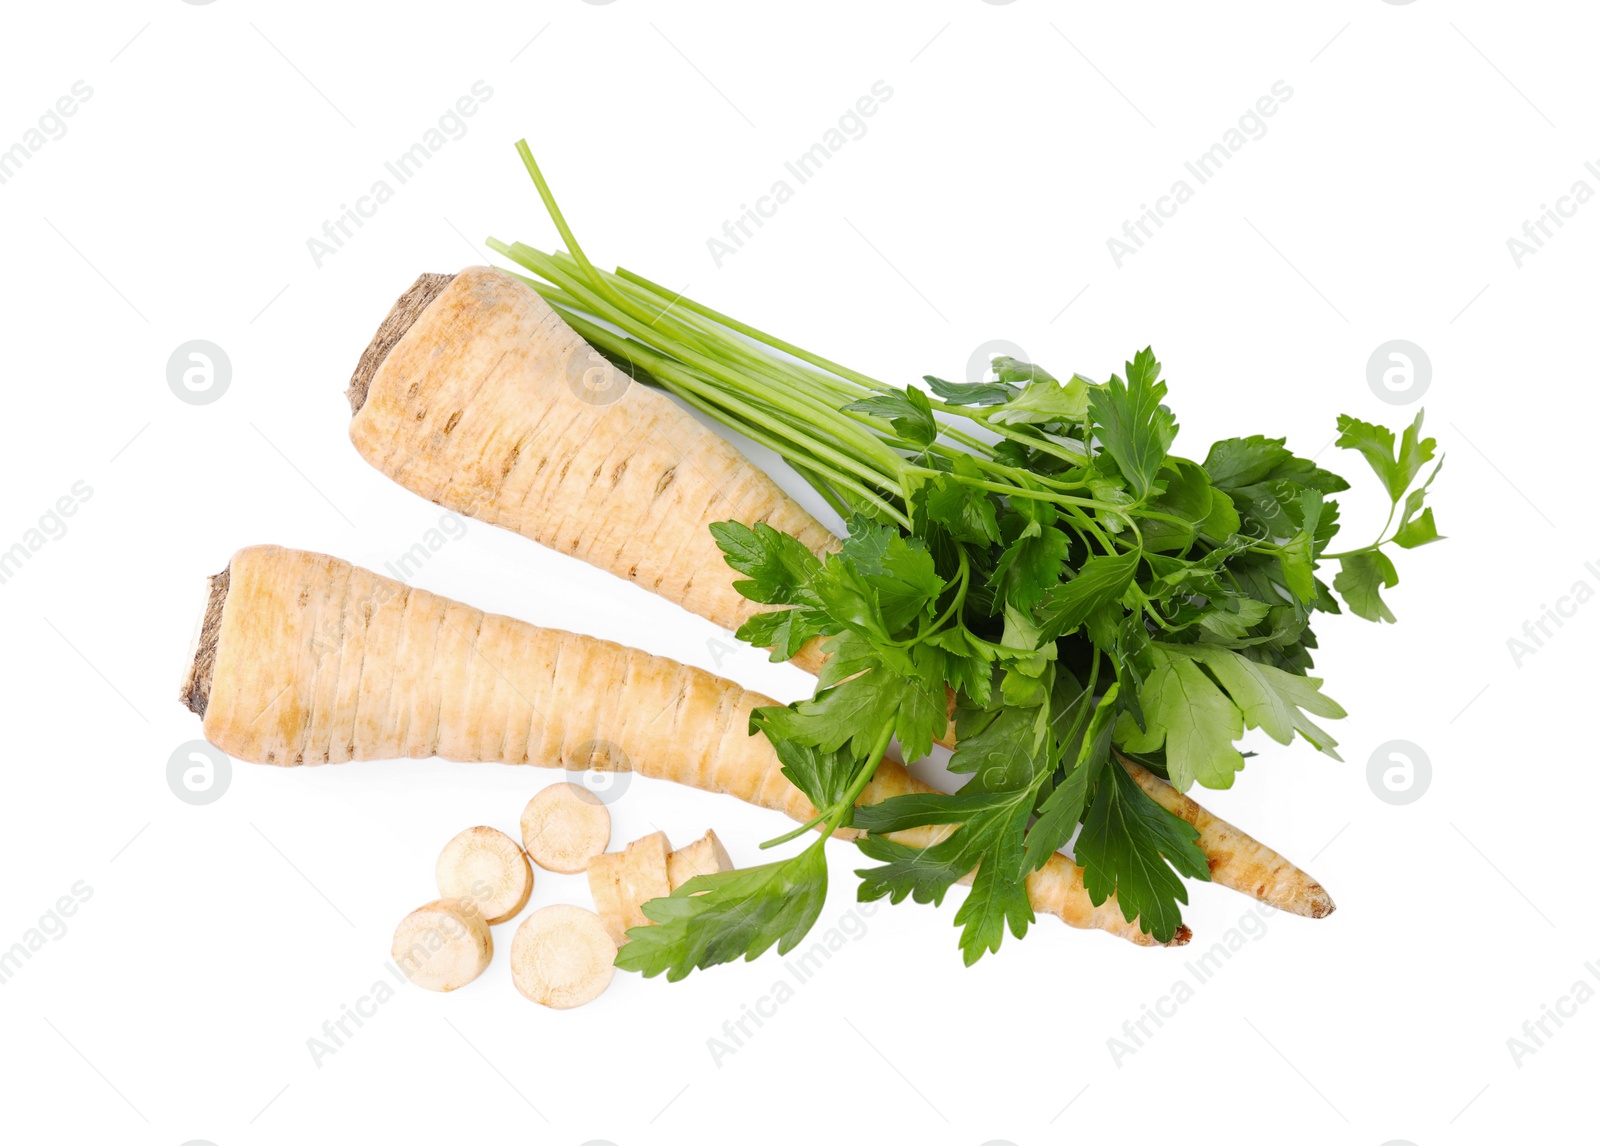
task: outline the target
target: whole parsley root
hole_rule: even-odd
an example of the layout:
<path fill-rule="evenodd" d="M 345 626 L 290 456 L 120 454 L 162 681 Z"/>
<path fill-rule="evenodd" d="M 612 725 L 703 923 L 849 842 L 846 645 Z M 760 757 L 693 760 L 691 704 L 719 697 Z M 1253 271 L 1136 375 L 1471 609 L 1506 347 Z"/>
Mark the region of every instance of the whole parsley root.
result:
<path fill-rule="evenodd" d="M 699 669 L 590 637 L 546 629 L 460 604 L 324 555 L 262 545 L 235 553 L 225 574 L 213 578 L 206 619 L 183 699 L 203 718 L 204 735 L 215 746 L 241 760 L 286 766 L 414 756 L 586 769 L 603 737 L 610 766 L 731 795 L 802 822 L 842 830 L 854 798 L 870 801 L 932 792 L 891 759 L 820 813 L 792 781 L 792 767 L 764 739 L 746 734 L 753 712 L 774 702 Z M 820 841 L 792 861 L 691 878 L 660 905 L 734 875 L 764 906 L 745 919 L 767 942 L 788 951 L 817 917 L 827 886 Z M 1155 941 L 1125 918 L 1114 897 L 1096 906 L 1085 889 L 1082 871 L 1057 854 L 1027 878 L 1029 904 L 1076 927 L 1104 930 L 1145 947 Z M 675 928 L 637 927 L 624 952 L 681 962 Z M 922 827 L 895 834 L 894 839 L 914 848 L 937 838 L 937 829 Z M 695 896 L 693 902 L 716 908 L 726 897 Z"/>

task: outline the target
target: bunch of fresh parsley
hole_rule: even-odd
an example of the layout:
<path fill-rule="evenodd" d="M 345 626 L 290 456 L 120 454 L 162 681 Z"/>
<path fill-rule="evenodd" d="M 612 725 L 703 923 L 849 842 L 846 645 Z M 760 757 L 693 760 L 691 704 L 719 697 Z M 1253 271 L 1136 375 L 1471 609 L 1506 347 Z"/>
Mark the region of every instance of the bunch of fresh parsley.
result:
<path fill-rule="evenodd" d="M 1336 759 L 1334 739 L 1310 718 L 1345 715 L 1311 676 L 1312 614 L 1348 609 L 1367 620 L 1395 619 L 1380 593 L 1398 580 L 1385 547 L 1413 548 L 1439 538 L 1420 473 L 1436 452 L 1419 416 L 1403 433 L 1341 416 L 1337 444 L 1364 455 L 1391 500 L 1390 521 L 1373 544 L 1330 555 L 1345 480 L 1260 435 L 1217 442 L 1199 463 L 1169 453 L 1177 430 L 1155 356 L 1146 348 L 1103 386 L 1076 375 L 1064 383 L 1026 362 L 996 359 L 998 381 L 964 385 L 926 379 L 942 409 L 982 407 L 986 426 L 1013 429 L 993 452 L 1013 484 L 993 483 L 967 455 L 934 449 L 943 429 L 924 390 L 882 391 L 845 408 L 889 421 L 897 446 L 922 469 L 903 498 L 909 528 L 860 503 L 840 551 L 821 558 L 771 526 L 726 522 L 712 528 L 745 597 L 769 605 L 737 634 L 782 661 L 819 636 L 830 655 L 812 699 L 754 712 L 751 731 L 768 737 L 788 777 L 819 811 L 808 826 L 860 829 L 860 899 L 939 903 L 957 880 L 975 875 L 955 918 L 968 965 L 1034 920 L 1024 879 L 1070 842 L 1094 903 L 1115 894 L 1126 917 L 1163 942 L 1174 936 L 1187 895 L 1182 877 L 1210 878 L 1195 829 L 1151 800 L 1117 761 L 1118 753 L 1164 776 L 1177 788 L 1230 786 L 1245 759 L 1234 743 L 1252 727 L 1287 745 L 1297 734 Z M 633 930 L 618 965 L 667 977 L 797 943 L 818 916 L 828 883 L 822 836 L 793 858 L 699 879 L 644 908 L 656 925 Z M 892 737 L 908 762 L 924 756 L 947 729 L 947 688 L 957 696 L 952 771 L 969 777 L 957 792 L 907 795 L 855 805 Z M 919 825 L 949 825 L 939 842 L 916 849 L 891 837 Z M 1317 569 L 1334 558 L 1340 567 L 1329 588 Z"/>
<path fill-rule="evenodd" d="M 798 856 L 753 868 L 696 878 L 642 908 L 655 925 L 631 930 L 617 965 L 678 980 L 694 969 L 795 946 L 817 919 L 827 889 L 824 839 L 842 827 L 861 832 L 860 898 L 940 902 L 952 883 L 972 875 L 972 888 L 954 917 L 968 964 L 1033 922 L 1024 879 L 1069 842 L 1096 905 L 1115 894 L 1126 917 L 1163 942 L 1176 934 L 1187 878 L 1209 878 L 1195 830 L 1151 799 L 1118 761 L 1134 759 L 1178 787 L 1230 787 L 1245 758 L 1234 744 L 1252 727 L 1287 745 L 1297 734 L 1331 756 L 1336 742 L 1310 718 L 1344 715 L 1311 676 L 1311 614 L 1348 609 L 1365 620 L 1395 620 L 1381 593 L 1399 581 L 1388 547 L 1411 548 L 1439 539 L 1432 510 L 1422 504 L 1439 467 L 1417 482 L 1436 450 L 1418 418 L 1401 433 L 1343 416 L 1336 444 L 1364 455 L 1389 496 L 1389 517 L 1374 543 L 1330 554 L 1345 480 L 1262 435 L 1217 441 L 1200 463 L 1169 453 L 1178 430 L 1154 354 L 1147 347 L 1104 385 L 1076 375 L 1063 382 L 1029 363 L 997 357 L 992 381 L 896 388 L 752 327 L 629 270 L 599 270 L 579 247 L 525 141 L 517 150 L 568 250 L 554 253 L 491 239 L 488 245 L 536 276 L 523 278 L 587 343 L 640 379 L 778 454 L 849 524 L 841 551 L 821 558 L 772 527 L 725 522 L 712 528 L 744 596 L 767 605 L 738 635 L 783 661 L 817 638 L 830 656 L 812 699 L 754 712 L 750 732 L 767 736 L 787 776 L 818 810 L 812 821 L 766 846 L 823 830 Z M 912 762 L 946 732 L 951 692 L 958 740 L 949 768 L 968 777 L 958 792 L 905 795 L 857 806 L 892 739 Z M 939 825 L 930 846 L 911 847 L 897 833 Z M 1317 570 L 1337 559 L 1331 588 Z"/>

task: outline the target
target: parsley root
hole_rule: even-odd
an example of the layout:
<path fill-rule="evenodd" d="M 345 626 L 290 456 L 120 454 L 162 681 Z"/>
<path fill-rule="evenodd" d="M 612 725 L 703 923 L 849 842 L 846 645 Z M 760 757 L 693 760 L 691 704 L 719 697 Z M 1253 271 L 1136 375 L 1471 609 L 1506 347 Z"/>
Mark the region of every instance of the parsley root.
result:
<path fill-rule="evenodd" d="M 771 745 L 747 731 L 752 711 L 772 702 L 709 673 L 606 641 L 542 628 L 484 612 L 316 553 L 264 546 L 242 549 L 212 584 L 202 635 L 182 698 L 202 719 L 206 739 L 237 759 L 284 766 L 423 756 L 557 767 L 587 767 L 595 741 L 604 739 L 640 774 L 731 795 L 809 824 L 817 811 L 787 777 Z M 1157 942 L 1125 919 L 1114 895 L 1097 906 L 1089 900 L 1081 870 L 1058 853 L 1026 877 L 1031 905 L 1076 927 L 1102 929 L 1146 947 Z M 932 791 L 887 758 L 854 795 L 864 804 Z M 907 845 L 933 842 L 942 830 L 931 825 L 893 834 Z M 1173 942 L 1187 942 L 1188 928 L 1179 928 Z"/>

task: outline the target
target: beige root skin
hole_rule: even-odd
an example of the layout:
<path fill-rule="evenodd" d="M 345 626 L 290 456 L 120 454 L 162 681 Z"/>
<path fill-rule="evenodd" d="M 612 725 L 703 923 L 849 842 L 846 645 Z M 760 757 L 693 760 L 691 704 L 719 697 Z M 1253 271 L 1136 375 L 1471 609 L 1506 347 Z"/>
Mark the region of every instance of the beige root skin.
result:
<path fill-rule="evenodd" d="M 707 527 L 716 521 L 764 522 L 796 536 L 818 554 L 838 548 L 838 540 L 722 438 L 657 390 L 611 378 L 621 396 L 606 405 L 580 400 L 568 365 L 593 362 L 591 349 L 532 289 L 491 267 L 470 267 L 440 286 L 445 277 L 424 275 L 396 304 L 363 358 L 351 387 L 351 439 L 364 458 L 404 487 L 459 512 L 501 526 L 644 587 L 730 631 L 762 607 L 741 597 Z M 1258 885 L 1275 888 L 1274 907 L 1318 918 L 1333 908 L 1320 884 L 1268 848 L 1171 789 L 1171 811 L 1196 825 L 1216 883 L 1255 896 Z M 791 661 L 814 674 L 825 660 L 814 640 Z M 939 743 L 953 748 L 953 728 Z"/>
<path fill-rule="evenodd" d="M 751 709 L 775 702 L 709 673 L 605 641 L 542 628 L 468 607 L 319 554 L 262 546 L 236 553 L 215 637 L 216 652 L 203 726 L 208 741 L 241 760 L 287 766 L 410 756 L 582 768 L 592 761 L 597 741 L 608 745 L 613 766 L 738 798 L 806 823 L 815 811 L 785 776 L 766 739 L 747 733 Z M 1078 867 L 1059 854 L 1027 880 L 1034 909 L 1055 915 L 1074 927 L 1103 929 L 1145 947 L 1155 942 L 1124 919 L 1114 897 L 1097 907 L 1090 902 Z M 886 758 L 860 798 L 868 804 L 898 794 L 932 790 Z M 941 828 L 918 828 L 892 837 L 915 847 L 930 842 Z"/>
<path fill-rule="evenodd" d="M 532 1001 L 556 1009 L 569 1009 L 591 1001 L 604 991 L 614 976 L 617 947 L 598 916 L 578 906 L 559 904 L 539 909 L 522 922 L 513 939 L 510 958 L 513 981 L 520 993 Z"/>
<path fill-rule="evenodd" d="M 605 804 L 592 793 L 578 785 L 564 782 L 547 786 L 532 798 L 526 806 L 521 819 L 521 832 L 527 853 L 543 868 L 560 873 L 575 874 L 586 870 L 593 859 L 605 851 L 610 839 L 610 816 Z"/>
<path fill-rule="evenodd" d="M 602 403 L 583 385 L 583 370 L 595 368 L 592 349 L 530 289 L 492 267 L 471 267 L 457 274 L 417 316 L 403 298 L 391 320 L 412 322 L 381 356 L 350 425 L 350 438 L 363 457 L 403 486 L 449 509 L 501 526 L 634 582 L 728 629 L 735 629 L 760 608 L 735 592 L 721 553 L 704 523 L 719 520 L 763 521 L 819 550 L 834 544 L 831 535 L 723 438 L 685 413 L 669 397 L 601 365 L 616 400 Z M 393 323 L 388 321 L 376 344 L 391 339 Z"/>
<path fill-rule="evenodd" d="M 521 847 L 507 835 L 491 827 L 477 826 L 461 832 L 445 845 L 436 863 L 436 883 L 443 898 L 474 903 L 489 925 L 502 923 L 518 914 L 530 899 L 534 878 L 531 866 Z"/>
<path fill-rule="evenodd" d="M 668 896 L 672 890 L 669 873 L 670 844 L 664 832 L 658 831 L 631 842 L 623 851 L 596 857 L 588 867 L 588 880 L 597 911 L 613 940 L 619 947 L 627 942 L 627 929 L 651 925 L 652 921 L 643 914 L 642 905 L 652 899 Z"/>
<path fill-rule="evenodd" d="M 397 927 L 392 943 L 391 953 L 396 965 L 413 984 L 432 991 L 446 992 L 460 988 L 478 977 L 491 961 L 493 948 L 488 924 L 472 903 L 460 900 L 441 899 L 422 906 L 406 916 Z"/>

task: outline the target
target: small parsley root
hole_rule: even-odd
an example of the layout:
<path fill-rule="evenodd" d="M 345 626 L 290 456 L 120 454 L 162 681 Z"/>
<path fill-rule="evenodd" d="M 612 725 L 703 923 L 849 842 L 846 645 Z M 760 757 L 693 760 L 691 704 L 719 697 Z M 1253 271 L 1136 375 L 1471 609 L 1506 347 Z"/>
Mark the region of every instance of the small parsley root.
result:
<path fill-rule="evenodd" d="M 588 879 L 596 909 L 618 947 L 627 942 L 627 929 L 650 924 L 641 907 L 651 899 L 667 896 L 694 877 L 733 870 L 732 861 L 713 831 L 683 849 L 672 850 L 664 832 L 657 831 L 628 844 L 624 851 L 597 856 L 588 867 Z"/>
<path fill-rule="evenodd" d="M 581 786 L 567 781 L 547 786 L 530 800 L 522 814 L 521 829 L 524 845 L 530 857 L 544 869 L 558 873 L 573 874 L 584 871 L 593 859 L 605 851 L 610 839 L 610 815 L 603 801 Z"/>
<path fill-rule="evenodd" d="M 513 981 L 519 992 L 532 1001 L 554 1009 L 570 1009 L 592 1001 L 604 991 L 614 977 L 617 946 L 597 914 L 575 905 L 556 904 L 534 911 L 519 926 L 512 943 L 510 961 Z"/>
<path fill-rule="evenodd" d="M 432 991 L 447 992 L 460 988 L 478 977 L 490 964 L 493 948 L 489 927 L 482 914 L 472 902 L 454 899 L 441 899 L 426 904 L 407 915 L 398 925 L 393 938 L 391 953 L 397 967 L 416 985 Z"/>
<path fill-rule="evenodd" d="M 490 925 L 506 922 L 520 912 L 531 896 L 534 880 L 532 869 L 522 848 L 507 835 L 491 827 L 477 826 L 461 832 L 447 843 L 436 862 L 436 881 L 442 898 L 472 901 Z"/>
<path fill-rule="evenodd" d="M 817 557 L 838 551 L 842 543 L 721 437 L 653 386 L 637 383 L 600 356 L 566 320 L 598 338 L 600 332 L 503 271 L 473 266 L 455 275 L 423 275 L 396 303 L 362 358 L 350 384 L 351 439 L 362 456 L 400 485 L 457 512 L 503 527 L 649 590 L 726 629 L 737 629 L 771 607 L 741 594 L 710 527 L 721 522 L 761 523 L 794 537 Z M 1333 908 L 1317 880 L 1136 764 L 1133 775 L 1161 806 L 1195 827 L 1214 882 L 1298 914 L 1320 918 Z M 814 638 L 794 648 L 791 662 L 815 674 L 827 661 Z M 946 748 L 955 746 L 953 722 L 936 737 Z"/>
<path fill-rule="evenodd" d="M 731 795 L 810 825 L 818 811 L 785 774 L 785 766 L 764 737 L 749 735 L 750 715 L 774 702 L 709 673 L 602 640 L 542 628 L 463 605 L 323 555 L 268 545 L 241 550 L 212 582 L 202 633 L 181 699 L 202 718 L 205 738 L 237 759 L 280 766 L 426 757 L 572 768 L 590 764 L 596 734 L 602 734 L 639 774 Z M 1025 881 L 1028 904 L 1075 927 L 1105 930 L 1144 947 L 1159 942 L 1125 918 L 1115 894 L 1093 904 L 1080 869 L 1062 855 L 1052 854 Z M 933 791 L 886 758 L 851 797 L 863 804 Z M 924 825 L 888 837 L 907 846 L 935 842 L 943 829 Z M 860 835 L 836 816 L 840 836 Z M 1186 942 L 1189 930 L 1180 927 L 1172 941 Z"/>

